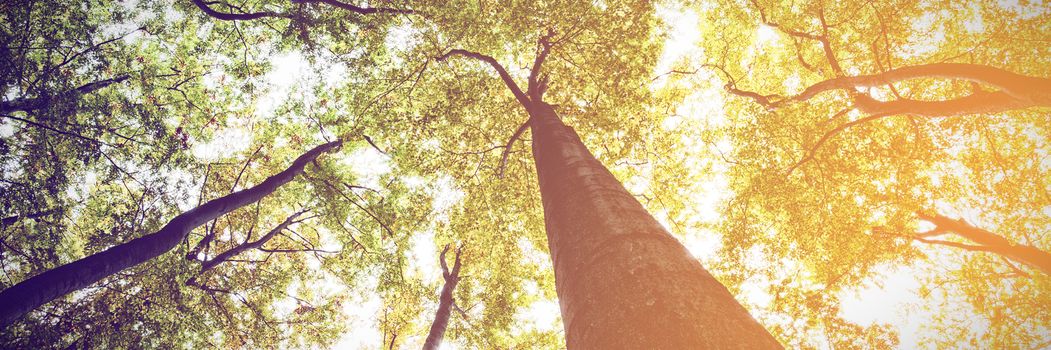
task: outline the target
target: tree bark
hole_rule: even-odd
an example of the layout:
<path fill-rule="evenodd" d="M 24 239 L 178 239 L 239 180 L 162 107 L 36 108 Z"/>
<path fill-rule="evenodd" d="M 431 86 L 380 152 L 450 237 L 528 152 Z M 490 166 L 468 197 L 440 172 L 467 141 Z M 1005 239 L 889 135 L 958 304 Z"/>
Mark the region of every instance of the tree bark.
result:
<path fill-rule="evenodd" d="M 477 59 L 491 65 L 530 116 L 529 124 L 533 135 L 533 152 L 544 210 L 545 228 L 552 260 L 568 349 L 782 349 L 780 345 L 688 251 L 659 223 L 642 206 L 590 152 L 573 129 L 565 125 L 551 106 L 543 102 L 543 93 L 547 90 L 546 78 L 539 78 L 543 59 L 552 46 L 548 41 L 551 31 L 537 43 L 542 49 L 531 70 L 527 93 L 522 91 L 502 66 L 492 57 L 465 50 L 452 50 L 436 59 L 441 62 L 454 55 Z"/>
<path fill-rule="evenodd" d="M 0 328 L 4 328 L 32 310 L 52 300 L 90 285 L 118 272 L 150 260 L 173 249 L 193 229 L 215 218 L 261 199 L 283 185 L 293 180 L 308 164 L 322 154 L 340 146 L 343 141 L 335 141 L 318 146 L 297 158 L 289 168 L 264 180 L 256 186 L 215 199 L 175 217 L 159 230 L 76 261 L 52 269 L 23 281 L 0 292 Z"/>
<path fill-rule="evenodd" d="M 554 269 L 568 349 L 778 349 L 782 347 L 687 250 L 660 224 L 643 207 L 589 151 L 572 128 L 565 125 L 549 104 L 534 102 L 527 106 L 531 119 L 533 151 L 543 203 L 547 236 Z"/>
<path fill-rule="evenodd" d="M 440 255 L 440 261 L 443 271 L 444 283 L 440 294 L 439 305 L 428 335 L 423 346 L 423 350 L 437 350 L 440 346 L 450 318 L 453 305 L 455 301 L 453 297 L 453 292 L 460 279 L 459 273 L 461 265 L 460 254 L 460 249 L 457 248 L 454 266 L 451 272 L 446 265 L 445 260 L 445 256 L 449 248 L 447 245 Z"/>

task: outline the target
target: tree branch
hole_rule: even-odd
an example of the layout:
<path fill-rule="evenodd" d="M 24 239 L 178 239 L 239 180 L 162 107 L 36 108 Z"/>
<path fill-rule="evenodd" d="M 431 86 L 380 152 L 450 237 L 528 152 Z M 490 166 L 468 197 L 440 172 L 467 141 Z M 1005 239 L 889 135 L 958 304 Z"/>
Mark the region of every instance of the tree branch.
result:
<path fill-rule="evenodd" d="M 35 219 L 41 217 L 46 216 L 58 211 L 57 207 L 43 211 L 21 215 L 16 215 L 3 218 L 0 222 L 0 227 L 6 227 L 24 219 Z"/>
<path fill-rule="evenodd" d="M 194 4 L 206 14 L 217 19 L 227 21 L 231 21 L 252 20 L 262 18 L 279 18 L 294 19 L 293 15 L 268 11 L 245 13 L 231 13 L 221 12 L 211 8 L 204 0 L 192 0 Z"/>
<path fill-rule="evenodd" d="M 525 131 L 529 128 L 530 123 L 531 122 L 527 121 L 520 126 L 508 141 L 505 145 L 502 154 L 501 162 L 500 166 L 498 170 L 498 177 L 501 178 L 503 177 L 508 159 L 514 143 L 518 140 Z"/>
<path fill-rule="evenodd" d="M 94 138 L 91 138 L 75 132 L 61 130 L 42 124 L 35 122 L 31 120 L 13 116 L 11 115 L 0 115 L 2 117 L 20 121 L 26 124 L 63 135 L 69 136 L 81 139 L 90 143 L 101 146 L 103 145 L 113 147 L 113 145 Z"/>
<path fill-rule="evenodd" d="M 788 169 L 786 174 L 790 174 L 801 165 L 813 159 L 818 149 L 833 137 L 838 134 L 851 127 L 886 117 L 891 116 L 884 114 L 877 114 L 843 124 L 827 132 L 811 147 L 806 151 L 803 158 Z M 834 119 L 848 112 L 853 108 L 846 108 L 837 113 L 830 119 Z"/>
<path fill-rule="evenodd" d="M 382 8 L 359 7 L 355 5 L 334 0 L 292 0 L 293 3 L 322 3 L 353 12 L 364 15 L 373 14 L 413 14 L 414 10 L 404 9 Z"/>
<path fill-rule="evenodd" d="M 854 99 L 854 104 L 860 111 L 871 114 L 908 115 L 931 118 L 959 116 L 977 114 L 991 114 L 1032 107 L 1038 105 L 1025 101 L 1016 99 L 1003 92 L 988 92 L 980 91 L 964 97 L 941 101 L 923 101 L 907 99 L 903 99 L 888 101 L 878 101 L 864 94 L 855 94 Z"/>
<path fill-rule="evenodd" d="M 305 210 L 294 213 L 286 218 L 286 219 L 259 239 L 255 241 L 240 244 L 218 255 L 212 259 L 202 263 L 201 273 L 210 270 L 231 258 L 238 255 L 243 252 L 248 250 L 262 247 L 262 245 L 270 240 L 280 232 L 293 223 L 296 218 L 306 212 Z"/>
<path fill-rule="evenodd" d="M 523 92 L 504 68 L 493 57 L 470 51 L 459 49 L 454 49 L 443 55 L 436 58 L 436 61 L 440 62 L 444 61 L 450 57 L 456 55 L 476 59 L 487 63 L 496 70 L 498 74 L 505 84 L 511 91 L 515 97 L 523 106 L 527 107 L 531 106 L 531 101 L 527 95 Z"/>
<path fill-rule="evenodd" d="M 993 252 L 1002 256 L 1040 270 L 1044 273 L 1051 275 L 1051 253 L 1033 246 L 1016 244 L 997 234 L 974 226 L 961 219 L 953 219 L 937 213 L 927 213 L 922 211 L 916 213 L 920 219 L 936 224 L 936 230 L 949 231 L 968 240 L 979 244 L 979 246 L 974 246 L 950 242 L 928 240 L 918 236 L 913 238 L 922 242 L 946 245 L 968 250 Z"/>
<path fill-rule="evenodd" d="M 46 97 L 24 98 L 8 101 L 0 102 L 0 113 L 5 114 L 18 111 L 30 112 L 34 110 L 46 107 L 53 97 Z M 122 82 L 130 78 L 130 75 L 125 74 L 112 78 L 91 82 L 73 89 L 62 92 L 54 97 L 63 98 L 87 94 L 98 90 L 113 84 Z"/>
<path fill-rule="evenodd" d="M 547 77 L 541 78 L 542 65 L 547 57 L 553 44 L 550 40 L 555 34 L 554 30 L 549 29 L 547 33 L 539 39 L 537 44 L 538 48 L 538 53 L 534 60 L 527 82 L 527 93 L 531 101 L 542 101 L 543 94 L 546 90 L 547 86 Z"/>
<path fill-rule="evenodd" d="M 896 68 L 877 74 L 848 77 L 842 77 L 826 80 L 813 85 L 793 99 L 800 101 L 808 99 L 819 93 L 835 89 L 842 89 L 880 86 L 902 81 L 924 78 L 938 78 L 963 80 L 986 84 L 996 87 L 1014 98 L 1039 104 L 1051 104 L 1051 79 L 1021 75 L 1002 69 L 985 65 L 957 63 L 934 63 Z"/>
<path fill-rule="evenodd" d="M 376 145 L 376 143 L 368 136 L 363 134 L 363 138 L 367 141 L 367 143 L 382 154 L 385 155 L 389 156 L 389 154 Z"/>

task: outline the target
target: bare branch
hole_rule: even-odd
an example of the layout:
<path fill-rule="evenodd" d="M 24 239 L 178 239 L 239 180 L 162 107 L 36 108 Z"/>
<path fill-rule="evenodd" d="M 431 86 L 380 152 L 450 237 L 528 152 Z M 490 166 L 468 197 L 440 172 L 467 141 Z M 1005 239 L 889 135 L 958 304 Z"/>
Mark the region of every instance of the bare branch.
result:
<path fill-rule="evenodd" d="M 456 55 L 480 60 L 488 64 L 495 69 L 505 84 L 511 91 L 515 97 L 522 105 L 527 107 L 531 106 L 531 101 L 527 95 L 522 91 L 502 65 L 499 64 L 493 57 L 474 52 L 458 49 L 454 49 L 443 55 L 436 58 L 436 61 L 440 62 L 444 61 L 450 57 Z"/>
<path fill-rule="evenodd" d="M 49 96 L 16 99 L 10 101 L 0 102 L 0 113 L 8 113 L 18 111 L 29 112 L 46 107 L 54 98 L 65 98 L 87 94 L 98 90 L 113 84 L 122 82 L 130 78 L 130 75 L 125 74 L 112 78 L 91 82 L 70 90 L 60 93 L 53 97 Z"/>
<path fill-rule="evenodd" d="M 543 94 L 547 87 L 547 77 L 541 77 L 542 65 L 546 59 L 549 53 L 551 48 L 554 44 L 550 40 L 555 34 L 554 29 L 549 29 L 547 33 L 539 39 L 537 44 L 538 48 L 538 53 L 535 59 L 528 78 L 527 93 L 531 101 L 542 101 Z"/>
<path fill-rule="evenodd" d="M 306 211 L 299 211 L 289 216 L 282 222 L 258 240 L 251 242 L 242 243 L 220 254 L 210 260 L 203 262 L 201 272 L 210 270 L 231 258 L 245 251 L 256 248 L 260 248 L 265 243 L 274 237 L 278 233 L 292 224 L 292 222 Z"/>
<path fill-rule="evenodd" d="M 231 21 L 252 20 L 262 18 L 281 18 L 292 19 L 295 17 L 289 14 L 268 11 L 245 13 L 231 13 L 221 12 L 211 8 L 204 0 L 192 0 L 195 5 L 208 15 L 217 19 L 227 21 Z"/>
<path fill-rule="evenodd" d="M 367 143 L 382 154 L 384 155 L 388 155 L 389 157 L 389 154 L 376 145 L 376 143 L 368 136 L 363 134 L 363 138 L 367 141 Z"/>
<path fill-rule="evenodd" d="M 530 123 L 531 122 L 527 121 L 520 126 L 504 146 L 504 150 L 502 154 L 501 162 L 500 166 L 498 170 L 498 177 L 502 178 L 504 174 L 507 162 L 514 143 L 518 140 L 525 131 L 529 128 Z"/>
<path fill-rule="evenodd" d="M 373 14 L 413 14 L 414 10 L 406 9 L 378 8 L 362 7 L 347 3 L 334 0 L 290 0 L 294 3 L 322 3 L 353 12 L 364 15 Z"/>

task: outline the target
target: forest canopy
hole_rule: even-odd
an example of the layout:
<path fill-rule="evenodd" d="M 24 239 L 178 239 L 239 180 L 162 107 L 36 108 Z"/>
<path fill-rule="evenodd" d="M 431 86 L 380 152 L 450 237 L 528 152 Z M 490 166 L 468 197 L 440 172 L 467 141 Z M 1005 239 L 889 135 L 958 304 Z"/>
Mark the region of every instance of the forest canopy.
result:
<path fill-rule="evenodd" d="M 0 3 L 0 328 L 0 348 L 36 349 L 175 348 L 534 349 L 681 348 L 984 348 L 1037 349 L 1051 344 L 1051 5 L 1016 1 L 598 1 L 102 0 L 85 1 L 13 0 Z"/>

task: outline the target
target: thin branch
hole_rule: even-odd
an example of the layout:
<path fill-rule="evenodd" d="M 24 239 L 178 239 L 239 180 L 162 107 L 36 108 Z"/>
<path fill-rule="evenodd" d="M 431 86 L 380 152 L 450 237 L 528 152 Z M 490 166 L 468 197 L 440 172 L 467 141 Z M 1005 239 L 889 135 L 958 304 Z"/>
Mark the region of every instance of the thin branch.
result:
<path fill-rule="evenodd" d="M 519 87 L 501 64 L 494 59 L 493 57 L 470 51 L 459 49 L 454 49 L 443 55 L 436 58 L 436 61 L 442 62 L 454 55 L 477 59 L 486 63 L 496 70 L 498 74 L 505 84 L 511 91 L 517 100 L 524 106 L 531 106 L 531 100 Z"/>
<path fill-rule="evenodd" d="M 61 130 L 42 124 L 26 119 L 9 115 L 0 115 L 2 117 L 20 121 L 29 125 L 54 132 L 60 134 L 77 138 L 87 141 L 93 144 L 114 147 L 114 146 L 105 142 L 92 138 L 83 135 L 75 132 Z"/>
<path fill-rule="evenodd" d="M 28 219 L 34 219 L 49 215 L 58 211 L 57 207 L 56 208 L 49 209 L 37 212 L 21 215 L 16 215 L 3 218 L 0 222 L 0 227 L 6 227 L 17 222 L 21 220 Z"/>
<path fill-rule="evenodd" d="M 507 142 L 504 147 L 502 154 L 501 162 L 500 166 L 498 170 L 498 177 L 501 178 L 503 177 L 508 159 L 512 149 L 513 145 L 529 127 L 530 123 L 529 120 L 521 125 Z"/>
<path fill-rule="evenodd" d="M 258 240 L 251 242 L 242 243 L 224 252 L 219 254 L 214 258 L 202 263 L 201 273 L 212 269 L 231 258 L 243 252 L 248 250 L 262 247 L 262 245 L 274 237 L 278 233 L 292 224 L 292 222 L 306 211 L 299 211 L 289 216 L 282 222 Z"/>
<path fill-rule="evenodd" d="M 807 150 L 803 158 L 790 167 L 785 174 L 790 174 L 801 165 L 813 159 L 817 151 L 820 147 L 834 136 L 847 129 L 854 126 L 889 116 L 887 115 L 873 115 L 843 124 L 827 132 L 811 147 Z M 853 108 L 848 108 L 840 111 L 830 119 L 834 119 L 850 111 Z"/>
<path fill-rule="evenodd" d="M 550 40 L 555 34 L 554 29 L 549 29 L 546 35 L 542 36 L 538 41 L 538 53 L 534 60 L 527 82 L 527 92 L 531 101 L 537 102 L 542 101 L 543 94 L 546 90 L 547 86 L 547 77 L 541 77 L 542 65 L 546 59 L 549 53 L 551 48 L 554 44 Z"/>
<path fill-rule="evenodd" d="M 17 111 L 29 112 L 46 107 L 47 105 L 54 97 L 43 96 L 45 97 L 25 98 L 17 99 L 0 103 L 0 113 L 6 114 Z M 87 83 L 76 88 L 62 92 L 55 96 L 58 98 L 63 98 L 82 95 L 90 93 L 106 87 L 113 84 L 122 82 L 130 78 L 130 75 L 125 74 L 112 78 L 105 79 Z"/>
<path fill-rule="evenodd" d="M 362 7 L 334 0 L 292 0 L 293 3 L 322 3 L 353 12 L 364 15 L 373 14 L 414 14 L 414 10 L 408 9 L 378 8 Z"/>
<path fill-rule="evenodd" d="M 379 147 L 370 137 L 366 135 L 362 135 L 363 137 L 371 147 L 380 152 L 381 154 L 389 156 L 389 154 Z"/>

